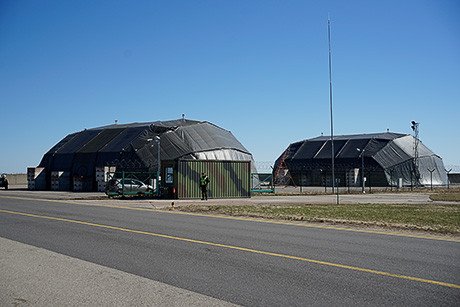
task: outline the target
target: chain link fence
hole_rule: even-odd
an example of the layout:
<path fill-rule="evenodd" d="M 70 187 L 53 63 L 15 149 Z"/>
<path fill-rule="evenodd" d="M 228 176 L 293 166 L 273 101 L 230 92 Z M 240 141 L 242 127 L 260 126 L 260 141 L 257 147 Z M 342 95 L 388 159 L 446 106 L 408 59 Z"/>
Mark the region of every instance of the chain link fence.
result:
<path fill-rule="evenodd" d="M 289 171 L 293 182 L 282 183 L 283 186 L 292 186 L 300 191 L 308 189 L 308 187 L 315 188 L 321 187 L 326 192 L 327 188 L 332 187 L 332 177 L 330 165 L 322 167 L 313 167 L 310 165 L 297 165 L 289 167 Z M 403 187 L 398 187 L 398 178 L 393 178 L 391 173 L 388 181 L 387 174 L 376 165 L 367 165 L 364 172 L 365 180 L 365 187 L 366 191 L 372 192 L 372 189 L 381 190 L 396 190 Z M 350 191 L 359 191 L 362 187 L 362 176 L 359 168 L 345 165 L 336 165 L 335 170 L 335 176 L 339 181 L 339 186 Z M 456 188 L 460 186 L 460 166 L 456 165 L 446 165 L 445 170 L 448 176 L 448 185 L 438 185 L 426 184 L 421 188 L 449 188 L 454 187 Z M 255 161 L 255 166 L 258 173 L 273 173 L 274 162 L 268 161 Z M 414 184 L 408 186 L 404 186 L 405 189 L 413 189 L 417 188 L 414 179 Z"/>

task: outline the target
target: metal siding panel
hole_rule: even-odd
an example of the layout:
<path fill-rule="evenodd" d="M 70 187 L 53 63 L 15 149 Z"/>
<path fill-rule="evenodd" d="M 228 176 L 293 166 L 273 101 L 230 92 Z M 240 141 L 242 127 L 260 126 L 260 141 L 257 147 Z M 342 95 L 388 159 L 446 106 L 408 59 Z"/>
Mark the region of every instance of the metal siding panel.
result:
<path fill-rule="evenodd" d="M 178 164 L 178 198 L 201 198 L 201 192 L 199 186 L 199 179 L 202 172 L 206 173 L 210 180 L 208 194 L 210 198 L 227 198 L 250 197 L 250 161 L 227 161 L 205 160 L 180 160 Z"/>

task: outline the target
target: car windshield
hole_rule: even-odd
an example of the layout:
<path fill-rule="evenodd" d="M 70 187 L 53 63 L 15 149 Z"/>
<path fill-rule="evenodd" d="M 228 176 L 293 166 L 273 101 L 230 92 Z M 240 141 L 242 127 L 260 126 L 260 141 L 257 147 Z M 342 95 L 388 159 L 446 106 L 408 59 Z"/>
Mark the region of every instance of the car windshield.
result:
<path fill-rule="evenodd" d="M 124 179 L 124 181 L 123 181 L 125 185 L 142 185 L 144 184 L 140 181 L 135 179 Z"/>

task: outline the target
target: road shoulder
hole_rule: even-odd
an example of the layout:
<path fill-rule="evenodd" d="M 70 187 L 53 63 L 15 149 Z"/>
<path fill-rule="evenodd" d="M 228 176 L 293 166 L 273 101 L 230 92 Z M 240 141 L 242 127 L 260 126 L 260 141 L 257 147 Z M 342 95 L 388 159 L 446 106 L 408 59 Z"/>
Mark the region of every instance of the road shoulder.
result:
<path fill-rule="evenodd" d="M 227 302 L 124 272 L 67 256 L 40 248 L 9 240 L 4 238 L 0 238 L 0 276 L 0 291 L 1 295 L 0 306 L 236 306 Z"/>

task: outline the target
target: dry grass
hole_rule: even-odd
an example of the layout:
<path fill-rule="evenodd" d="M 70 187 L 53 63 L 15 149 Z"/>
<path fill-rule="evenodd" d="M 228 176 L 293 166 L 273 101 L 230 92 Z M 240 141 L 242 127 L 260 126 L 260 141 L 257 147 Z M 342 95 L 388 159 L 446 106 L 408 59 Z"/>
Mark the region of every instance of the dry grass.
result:
<path fill-rule="evenodd" d="M 237 206 L 210 206 L 194 205 L 178 208 L 181 210 L 195 212 L 204 212 L 216 214 L 223 214 L 237 216 L 244 216 L 312 222 L 338 223 L 382 227 L 400 229 L 425 231 L 443 234 L 460 235 L 460 204 L 438 205 L 431 204 L 423 205 L 401 204 L 353 204 L 331 205 L 259 205 Z"/>
<path fill-rule="evenodd" d="M 460 189 L 437 189 L 433 191 L 428 188 L 414 190 L 414 192 L 430 193 L 431 200 L 451 202 L 451 204 L 427 204 L 423 205 L 407 204 L 367 204 L 315 205 L 311 204 L 299 205 L 257 205 L 235 206 L 215 206 L 194 205 L 178 208 L 179 210 L 195 212 L 204 212 L 212 214 L 223 214 L 237 216 L 243 216 L 325 223 L 335 223 L 408 230 L 424 231 L 441 234 L 460 235 Z M 399 190 L 398 193 L 413 192 Z M 300 194 L 325 194 L 323 193 L 307 193 Z M 452 204 L 452 202 L 459 202 L 458 204 Z"/>
<path fill-rule="evenodd" d="M 453 201 L 460 202 L 460 192 L 456 191 L 457 192 L 452 192 L 448 193 L 444 192 L 432 194 L 430 195 L 430 199 L 436 201 Z"/>

